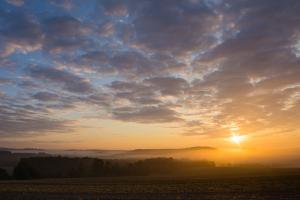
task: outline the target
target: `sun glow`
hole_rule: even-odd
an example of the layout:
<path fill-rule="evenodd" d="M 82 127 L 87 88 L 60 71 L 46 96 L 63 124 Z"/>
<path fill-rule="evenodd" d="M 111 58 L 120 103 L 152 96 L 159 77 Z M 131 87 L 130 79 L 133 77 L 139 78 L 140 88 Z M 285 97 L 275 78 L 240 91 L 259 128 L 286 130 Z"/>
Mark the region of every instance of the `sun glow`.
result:
<path fill-rule="evenodd" d="M 246 136 L 239 135 L 233 134 L 230 139 L 233 143 L 240 145 L 240 143 L 246 139 Z"/>

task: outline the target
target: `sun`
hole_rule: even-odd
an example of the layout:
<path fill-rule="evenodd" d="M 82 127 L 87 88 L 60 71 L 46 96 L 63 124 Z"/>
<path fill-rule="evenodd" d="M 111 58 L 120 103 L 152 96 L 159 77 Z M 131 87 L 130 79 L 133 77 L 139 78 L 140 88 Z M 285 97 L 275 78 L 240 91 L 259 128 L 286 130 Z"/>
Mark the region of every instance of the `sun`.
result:
<path fill-rule="evenodd" d="M 246 139 L 246 136 L 233 134 L 230 139 L 232 142 L 238 145 L 240 145 L 240 143 Z"/>

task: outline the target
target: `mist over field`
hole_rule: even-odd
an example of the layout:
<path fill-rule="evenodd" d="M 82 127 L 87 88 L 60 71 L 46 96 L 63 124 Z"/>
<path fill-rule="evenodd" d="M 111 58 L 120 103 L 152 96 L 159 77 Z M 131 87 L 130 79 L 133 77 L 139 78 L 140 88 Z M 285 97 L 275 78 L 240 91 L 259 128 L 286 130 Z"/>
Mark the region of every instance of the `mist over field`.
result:
<path fill-rule="evenodd" d="M 123 150 L 99 150 L 95 149 L 89 150 L 62 150 L 28 149 L 16 149 L 2 148 L 2 150 L 6 150 L 15 153 L 27 153 L 34 156 L 36 154 L 57 156 L 78 157 L 86 157 L 108 159 L 139 159 L 163 157 L 171 157 L 175 159 L 198 160 L 203 160 L 214 161 L 218 166 L 251 164 L 272 167 L 300 167 L 300 162 L 299 149 L 283 149 L 271 150 L 265 149 L 262 154 L 262 149 L 245 149 L 239 148 L 223 149 L 219 149 L 212 147 L 206 147 L 198 146 L 198 147 L 159 149 L 145 149 Z M 0 164 L 1 162 L 1 156 L 0 158 Z"/>

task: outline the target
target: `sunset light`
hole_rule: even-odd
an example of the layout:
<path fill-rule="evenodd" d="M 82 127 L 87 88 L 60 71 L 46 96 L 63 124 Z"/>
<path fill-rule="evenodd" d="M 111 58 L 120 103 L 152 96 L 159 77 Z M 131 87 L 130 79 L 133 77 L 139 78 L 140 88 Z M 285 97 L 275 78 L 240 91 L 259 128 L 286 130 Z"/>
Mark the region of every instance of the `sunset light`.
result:
<path fill-rule="evenodd" d="M 238 145 L 240 145 L 240 143 L 246 139 L 246 136 L 237 135 L 233 134 L 235 135 L 232 135 L 230 139 L 231 139 L 232 142 Z"/>
<path fill-rule="evenodd" d="M 300 190 L 300 0 L 0 0 L 0 179 L 17 181 L 27 179 L 55 180 L 56 185 L 44 191 L 51 196 L 49 191 L 62 191 L 63 197 L 53 193 L 52 199 L 97 199 L 100 193 L 99 199 L 123 199 L 121 195 L 132 192 L 126 184 L 136 184 L 138 197 L 129 195 L 127 199 L 154 199 L 147 192 L 160 190 L 167 199 L 224 199 L 256 199 L 238 194 L 245 191 L 245 195 L 270 194 L 272 182 L 248 181 L 253 191 L 236 184 L 245 181 L 217 182 L 220 188 L 211 185 L 209 190 L 202 189 L 203 185 L 189 181 L 178 184 L 187 187 L 179 188 L 166 178 L 166 188 L 159 186 L 159 179 L 149 184 L 142 179 L 130 177 L 159 176 L 214 178 L 279 175 L 284 178 L 276 181 L 285 184 L 285 175 L 299 172 L 299 187 L 285 188 L 290 185 L 279 187 L 275 192 Z M 60 178 L 108 177 L 94 182 L 100 184 L 109 180 L 116 190 L 108 188 L 97 189 L 94 196 L 89 196 L 90 190 L 75 190 L 83 196 L 69 197 L 66 191 L 73 192 L 71 188 L 64 190 L 54 188 L 64 184 Z M 10 190 L 5 191 L 8 196 L 1 193 L 3 186 L 0 180 L 0 199 L 20 199 L 22 195 L 10 198 Z M 111 181 L 109 177 L 129 177 L 123 184 Z M 21 181 L 16 190 L 31 192 L 31 185 L 22 188 Z M 195 191 L 192 195 L 168 195 L 187 191 Z M 212 195 L 223 188 L 227 195 Z M 32 191 L 33 197 L 24 195 L 24 199 L 36 199 Z M 258 199 L 278 199 L 267 196 Z M 300 193 L 292 199 L 300 199 Z M 41 186 L 49 186 L 44 181 Z M 66 185 L 73 183 L 71 179 Z M 77 186 L 81 186 L 79 179 Z"/>

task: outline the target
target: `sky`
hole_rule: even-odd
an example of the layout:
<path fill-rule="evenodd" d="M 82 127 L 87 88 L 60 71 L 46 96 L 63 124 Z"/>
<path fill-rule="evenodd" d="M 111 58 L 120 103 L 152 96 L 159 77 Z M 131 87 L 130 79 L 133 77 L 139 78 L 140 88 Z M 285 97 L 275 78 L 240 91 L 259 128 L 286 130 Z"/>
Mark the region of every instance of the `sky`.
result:
<path fill-rule="evenodd" d="M 176 148 L 194 146 L 211 146 L 219 148 L 276 149 L 285 149 L 300 148 L 300 1 L 296 0 L 125 0 L 42 0 L 0 0 L 0 146 L 23 148 L 125 149 L 140 148 Z M 235 141 L 238 136 L 244 141 Z"/>

